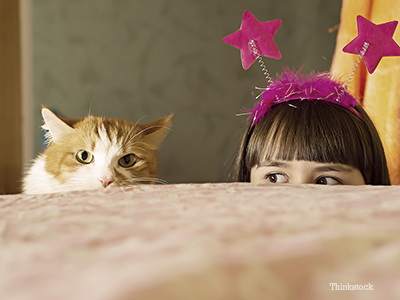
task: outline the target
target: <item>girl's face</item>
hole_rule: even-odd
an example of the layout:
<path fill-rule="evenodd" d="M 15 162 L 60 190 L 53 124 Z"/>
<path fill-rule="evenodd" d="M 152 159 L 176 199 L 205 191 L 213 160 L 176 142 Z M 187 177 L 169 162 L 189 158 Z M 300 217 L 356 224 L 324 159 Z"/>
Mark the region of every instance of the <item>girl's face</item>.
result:
<path fill-rule="evenodd" d="M 366 184 L 361 172 L 357 169 L 348 165 L 333 163 L 322 163 L 310 161 L 299 161 L 295 160 L 291 161 L 285 161 L 273 160 L 271 161 L 264 161 L 259 165 L 254 166 L 251 170 L 251 182 L 257 183 L 274 184 L 283 184 L 287 183 L 292 184 L 313 184 L 336 185 L 362 185 Z"/>

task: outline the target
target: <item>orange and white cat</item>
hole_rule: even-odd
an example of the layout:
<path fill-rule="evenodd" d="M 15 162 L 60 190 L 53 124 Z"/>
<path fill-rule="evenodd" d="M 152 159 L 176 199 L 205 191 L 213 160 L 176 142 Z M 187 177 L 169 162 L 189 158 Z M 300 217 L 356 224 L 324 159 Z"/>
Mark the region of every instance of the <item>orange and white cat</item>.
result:
<path fill-rule="evenodd" d="M 155 152 L 170 130 L 172 115 L 162 119 L 145 124 L 132 123 L 124 120 L 91 116 L 71 120 L 60 117 L 44 106 L 41 112 L 44 120 L 43 128 L 48 131 L 46 137 L 49 145 L 45 151 L 35 159 L 23 180 L 23 192 L 27 194 L 34 194 L 64 192 L 76 190 L 85 190 L 103 188 L 115 186 L 125 186 L 143 183 L 154 183 L 162 180 L 156 179 L 157 167 L 157 158 Z"/>

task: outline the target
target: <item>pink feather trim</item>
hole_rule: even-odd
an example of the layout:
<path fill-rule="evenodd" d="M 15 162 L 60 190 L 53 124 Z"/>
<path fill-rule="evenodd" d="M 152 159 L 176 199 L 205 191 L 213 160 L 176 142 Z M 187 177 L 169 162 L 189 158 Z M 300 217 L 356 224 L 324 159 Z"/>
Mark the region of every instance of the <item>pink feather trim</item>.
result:
<path fill-rule="evenodd" d="M 330 73 L 317 73 L 313 72 L 308 75 L 301 74 L 301 70 L 296 72 L 286 68 L 280 76 L 279 73 L 271 85 L 262 92 L 260 101 L 256 102 L 254 108 L 246 110 L 250 113 L 249 120 L 254 127 L 260 119 L 269 114 L 272 106 L 280 103 L 298 99 L 303 100 L 319 100 L 331 102 L 339 105 L 351 111 L 361 118 L 360 114 L 353 108 L 359 105 L 354 97 L 346 91 L 340 82 L 332 80 Z"/>

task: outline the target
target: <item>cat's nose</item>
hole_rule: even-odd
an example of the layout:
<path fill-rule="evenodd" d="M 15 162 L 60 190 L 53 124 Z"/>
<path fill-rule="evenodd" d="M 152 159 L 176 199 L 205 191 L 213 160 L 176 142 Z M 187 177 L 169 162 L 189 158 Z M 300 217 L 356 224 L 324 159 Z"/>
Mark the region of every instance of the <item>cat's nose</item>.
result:
<path fill-rule="evenodd" d="M 113 181 L 113 179 L 99 179 L 103 186 L 105 188 L 110 185 Z"/>

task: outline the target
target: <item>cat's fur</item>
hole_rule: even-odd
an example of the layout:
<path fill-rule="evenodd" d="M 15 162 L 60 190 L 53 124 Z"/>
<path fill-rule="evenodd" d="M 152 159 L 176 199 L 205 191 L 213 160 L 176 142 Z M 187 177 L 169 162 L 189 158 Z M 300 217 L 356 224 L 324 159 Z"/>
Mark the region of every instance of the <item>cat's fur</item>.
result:
<path fill-rule="evenodd" d="M 47 108 L 43 106 L 42 111 L 44 122 L 43 128 L 47 130 L 47 136 L 49 145 L 45 151 L 35 159 L 23 180 L 23 192 L 29 194 L 51 193 L 104 188 L 111 186 L 123 186 L 141 183 L 156 183 L 157 159 L 155 152 L 159 147 L 160 143 L 168 133 L 172 116 L 145 124 L 134 123 L 118 119 L 107 119 L 99 117 L 91 116 L 71 120 L 59 117 Z M 135 163 L 129 167 L 120 159 L 132 162 L 135 158 Z M 82 157 L 88 160 L 93 157 L 91 163 L 82 163 Z"/>

